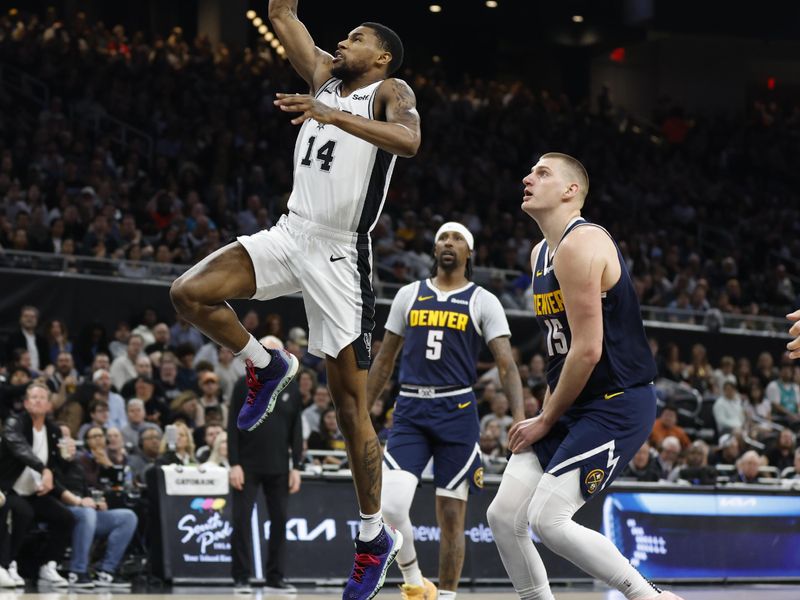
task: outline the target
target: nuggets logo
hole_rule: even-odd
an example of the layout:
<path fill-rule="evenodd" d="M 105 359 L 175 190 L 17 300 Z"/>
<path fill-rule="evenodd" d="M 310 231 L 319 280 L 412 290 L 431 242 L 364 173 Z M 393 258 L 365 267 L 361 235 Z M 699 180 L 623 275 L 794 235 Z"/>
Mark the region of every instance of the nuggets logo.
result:
<path fill-rule="evenodd" d="M 204 511 L 212 510 L 215 511 L 222 511 L 226 504 L 226 498 L 201 498 L 194 498 L 190 504 L 191 510 Z"/>
<path fill-rule="evenodd" d="M 588 492 L 591 494 L 595 492 L 605 477 L 605 472 L 601 469 L 594 469 L 588 473 L 585 479 L 585 483 L 587 486 Z"/>
<path fill-rule="evenodd" d="M 473 474 L 473 480 L 476 486 L 482 489 L 484 486 L 484 471 L 483 467 L 479 467 Z"/>

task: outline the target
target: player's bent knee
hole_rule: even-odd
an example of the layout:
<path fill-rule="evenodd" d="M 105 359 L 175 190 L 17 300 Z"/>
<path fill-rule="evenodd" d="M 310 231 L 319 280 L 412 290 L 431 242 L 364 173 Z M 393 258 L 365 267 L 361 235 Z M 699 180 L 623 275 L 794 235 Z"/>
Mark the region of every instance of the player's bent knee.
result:
<path fill-rule="evenodd" d="M 170 298 L 174 307 L 178 313 L 185 316 L 191 312 L 192 305 L 196 302 L 190 279 L 185 274 L 174 280 L 170 288 Z"/>
<path fill-rule="evenodd" d="M 417 477 L 410 472 L 397 469 L 389 469 L 384 467 L 382 485 L 382 496 L 381 501 L 383 514 L 386 521 L 391 524 L 399 523 L 408 519 L 418 481 Z"/>

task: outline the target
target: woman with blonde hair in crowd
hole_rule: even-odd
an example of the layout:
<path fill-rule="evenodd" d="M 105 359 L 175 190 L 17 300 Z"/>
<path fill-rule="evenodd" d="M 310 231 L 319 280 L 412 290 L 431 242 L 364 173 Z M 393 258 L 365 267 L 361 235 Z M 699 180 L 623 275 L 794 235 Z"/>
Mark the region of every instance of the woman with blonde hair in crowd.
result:
<path fill-rule="evenodd" d="M 221 466 L 227 469 L 231 468 L 228 458 L 228 448 L 227 433 L 223 431 L 216 435 L 208 460 L 201 466 Z"/>
<path fill-rule="evenodd" d="M 157 465 L 179 464 L 184 465 L 196 464 L 195 455 L 195 445 L 190 431 L 186 424 L 179 421 L 168 427 L 162 439 L 160 449 L 160 455 L 156 462 Z M 169 447 L 170 442 L 168 432 L 170 427 L 176 427 L 177 433 L 174 448 Z"/>

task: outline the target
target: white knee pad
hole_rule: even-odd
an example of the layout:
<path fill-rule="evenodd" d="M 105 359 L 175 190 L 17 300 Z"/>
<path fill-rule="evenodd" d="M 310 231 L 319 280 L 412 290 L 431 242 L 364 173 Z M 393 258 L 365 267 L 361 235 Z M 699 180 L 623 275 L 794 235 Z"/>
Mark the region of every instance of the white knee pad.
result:
<path fill-rule="evenodd" d="M 417 477 L 406 471 L 390 469 L 384 465 L 383 472 L 381 506 L 385 521 L 393 526 L 408 519 L 410 510 L 418 483 Z"/>
<path fill-rule="evenodd" d="M 562 529 L 570 523 L 574 514 L 585 503 L 580 490 L 579 469 L 574 469 L 557 477 L 549 474 L 544 474 L 541 479 L 528 508 L 528 518 L 533 532 L 552 550 L 557 551 L 563 540 Z"/>

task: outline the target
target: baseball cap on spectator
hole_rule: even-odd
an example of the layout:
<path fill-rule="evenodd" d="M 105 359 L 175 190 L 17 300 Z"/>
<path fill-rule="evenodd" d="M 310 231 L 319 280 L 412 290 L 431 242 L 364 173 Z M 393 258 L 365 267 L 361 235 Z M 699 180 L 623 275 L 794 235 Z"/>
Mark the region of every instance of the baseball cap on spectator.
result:
<path fill-rule="evenodd" d="M 96 194 L 95 189 L 91 186 L 86 186 L 81 189 L 80 194 L 81 195 L 87 195 L 96 196 Z"/>
<path fill-rule="evenodd" d="M 308 346 L 308 340 L 306 331 L 300 327 L 294 327 L 289 330 L 288 335 L 288 339 L 293 342 L 301 346 Z"/>

